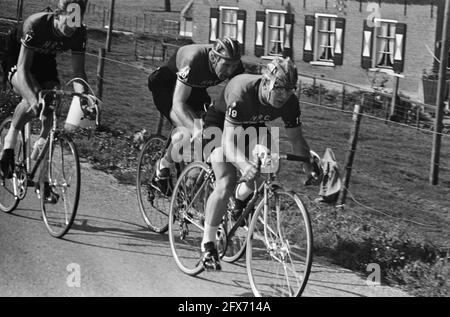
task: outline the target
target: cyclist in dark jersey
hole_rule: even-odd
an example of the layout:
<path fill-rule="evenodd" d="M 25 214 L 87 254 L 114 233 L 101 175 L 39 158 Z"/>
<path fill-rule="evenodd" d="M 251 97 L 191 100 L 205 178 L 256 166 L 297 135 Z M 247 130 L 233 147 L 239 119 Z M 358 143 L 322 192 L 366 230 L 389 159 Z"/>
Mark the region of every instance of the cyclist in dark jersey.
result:
<path fill-rule="evenodd" d="M 61 52 L 71 50 L 73 75 L 86 80 L 85 65 L 85 55 L 87 34 L 86 28 L 82 23 L 82 19 L 86 6 L 87 0 L 59 0 L 57 11 L 36 13 L 32 15 L 10 32 L 4 60 L 2 65 L 8 81 L 17 93 L 23 98 L 15 110 L 10 128 L 4 140 L 4 146 L 0 162 L 0 173 L 2 178 L 11 178 L 14 170 L 14 149 L 19 131 L 33 118 L 38 116 L 41 111 L 38 99 L 40 89 L 52 89 L 59 86 L 56 59 L 56 55 Z M 52 117 L 49 109 L 44 109 L 40 138 L 45 140 L 51 128 Z M 82 93 L 88 90 L 81 83 L 74 83 L 74 91 Z M 56 202 L 49 189 L 48 184 L 45 184 L 45 195 L 49 198 L 49 202 Z"/>
<path fill-rule="evenodd" d="M 211 99 L 206 89 L 216 85 L 244 71 L 242 63 L 240 47 L 238 42 L 229 38 L 217 39 L 216 44 L 210 45 L 194 44 L 181 47 L 168 61 L 166 65 L 160 67 L 148 77 L 148 87 L 152 91 L 154 102 L 158 110 L 173 124 L 177 127 L 184 127 L 186 131 L 194 131 L 194 120 L 199 118 L 204 111 L 205 104 L 210 104 Z M 156 184 L 164 193 L 167 186 L 167 182 L 170 178 L 170 167 L 173 163 L 173 159 L 170 154 L 173 147 L 170 147 L 163 158 L 156 162 Z"/>
<path fill-rule="evenodd" d="M 205 212 L 206 216 L 204 234 L 202 244 L 203 256 L 202 260 L 206 269 L 221 270 L 217 249 L 215 245 L 216 233 L 227 207 L 227 203 L 232 195 L 237 181 L 236 176 L 236 168 L 240 169 L 247 182 L 240 185 L 236 190 L 234 212 L 241 212 L 246 200 L 253 191 L 253 179 L 257 176 L 258 169 L 245 152 L 245 143 L 236 142 L 235 138 L 241 137 L 246 134 L 239 134 L 236 129 L 240 128 L 259 127 L 265 126 L 264 122 L 269 122 L 281 117 L 284 122 L 288 138 L 292 145 L 294 154 L 305 156 L 310 156 L 310 149 L 302 134 L 300 116 L 299 101 L 294 92 L 297 82 L 297 70 L 294 63 L 288 58 L 276 58 L 268 64 L 262 76 L 245 74 L 237 76 L 231 80 L 224 89 L 223 96 L 219 102 L 208 109 L 205 118 L 204 138 L 212 134 L 222 140 L 213 139 L 211 147 L 207 143 L 204 150 L 205 158 L 212 151 L 209 156 L 216 180 L 214 189 L 207 201 Z M 307 175 L 313 175 L 314 168 L 312 162 L 303 165 Z M 262 147 L 268 155 L 268 147 Z M 272 142 L 278 142 L 274 135 Z M 219 135 L 218 130 L 224 132 Z"/>

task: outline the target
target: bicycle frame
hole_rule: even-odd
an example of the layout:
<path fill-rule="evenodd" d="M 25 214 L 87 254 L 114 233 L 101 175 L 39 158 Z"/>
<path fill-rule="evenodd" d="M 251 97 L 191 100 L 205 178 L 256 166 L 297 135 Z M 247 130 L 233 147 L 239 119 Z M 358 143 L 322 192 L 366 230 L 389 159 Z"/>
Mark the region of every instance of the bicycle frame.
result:
<path fill-rule="evenodd" d="M 60 101 L 58 101 L 56 105 L 55 109 L 52 114 L 52 127 L 46 139 L 46 142 L 35 163 L 32 169 L 31 166 L 31 157 L 30 159 L 31 151 L 31 126 L 29 121 L 22 130 L 22 132 L 25 137 L 25 141 L 23 145 L 22 150 L 24 154 L 24 162 L 26 174 L 28 179 L 32 181 L 33 180 L 38 169 L 45 157 L 45 156 L 50 148 L 51 152 L 53 148 L 53 141 L 57 132 L 57 112 L 60 105 Z"/>
<path fill-rule="evenodd" d="M 52 125 L 44 147 L 41 152 L 32 169 L 31 168 L 31 160 L 30 156 L 31 152 L 31 127 L 29 122 L 25 125 L 21 132 L 24 137 L 25 141 L 23 145 L 24 160 L 23 164 L 26 172 L 27 180 L 33 180 L 38 169 L 44 159 L 46 154 L 50 149 L 50 154 L 53 149 L 53 142 L 57 133 L 64 133 L 64 131 L 57 128 L 57 118 L 58 118 L 62 100 L 59 96 L 71 96 L 69 97 L 77 96 L 86 98 L 84 94 L 80 93 L 71 93 L 60 90 L 42 90 L 40 93 L 40 101 L 43 102 L 39 118 L 42 122 L 44 110 L 45 110 L 46 106 L 44 97 L 48 94 L 55 94 L 55 106 L 52 112 Z M 99 120 L 99 106 L 100 100 L 94 96 L 96 101 L 95 106 L 97 112 L 96 123 L 98 126 Z M 78 79 L 73 79 L 71 82 Z M 51 176 L 51 170 L 49 171 Z"/>
<path fill-rule="evenodd" d="M 257 189 L 255 185 L 255 188 L 253 196 L 248 203 L 246 207 L 232 228 L 227 234 L 228 238 L 233 237 L 235 232 L 239 229 L 240 225 L 248 216 L 251 212 L 255 206 L 257 200 L 262 196 L 264 200 L 260 203 L 264 203 L 265 208 L 269 207 L 267 203 L 268 199 L 268 194 L 271 189 L 272 183 L 275 177 L 275 173 L 269 173 L 264 181 L 260 184 Z"/>

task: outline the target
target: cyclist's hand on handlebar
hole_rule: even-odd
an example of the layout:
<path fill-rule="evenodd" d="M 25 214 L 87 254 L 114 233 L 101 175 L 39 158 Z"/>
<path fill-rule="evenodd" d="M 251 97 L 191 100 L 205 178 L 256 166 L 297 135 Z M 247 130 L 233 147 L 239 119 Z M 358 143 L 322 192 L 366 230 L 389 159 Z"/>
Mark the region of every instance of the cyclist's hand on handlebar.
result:
<path fill-rule="evenodd" d="M 305 186 L 312 185 L 318 185 L 320 181 L 321 171 L 321 167 L 314 161 L 310 163 L 304 163 L 303 166 L 306 175 L 308 175 L 308 178 L 304 183 Z"/>
<path fill-rule="evenodd" d="M 244 170 L 243 172 L 240 180 L 244 182 L 252 181 L 258 175 L 259 171 L 258 165 L 254 163 L 250 163 Z"/>

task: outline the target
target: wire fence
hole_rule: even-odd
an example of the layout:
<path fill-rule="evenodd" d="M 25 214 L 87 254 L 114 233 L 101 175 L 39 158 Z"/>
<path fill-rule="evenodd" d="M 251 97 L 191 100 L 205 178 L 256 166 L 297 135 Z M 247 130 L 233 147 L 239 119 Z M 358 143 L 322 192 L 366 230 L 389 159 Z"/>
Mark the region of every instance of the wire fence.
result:
<path fill-rule="evenodd" d="M 320 106 L 339 109 L 345 111 L 353 111 L 354 104 L 360 104 L 364 109 L 364 116 L 384 121 L 385 123 L 396 124 L 400 126 L 405 126 L 419 130 L 430 131 L 434 130 L 434 121 L 436 114 L 436 106 L 427 104 L 409 98 L 401 93 L 394 97 L 393 92 L 389 93 L 384 92 L 377 88 L 369 89 L 342 82 L 304 74 L 300 76 L 299 85 L 299 101 L 312 102 Z M 450 110 L 446 104 L 444 120 L 444 126 L 442 135 L 449 136 L 450 130 Z"/>
<path fill-rule="evenodd" d="M 138 8 L 128 7 L 121 3 L 116 2 L 114 14 L 114 29 L 122 31 L 147 33 L 152 34 L 163 34 L 178 37 L 180 36 L 180 11 L 165 12 L 161 10 L 155 10 L 150 7 L 150 4 L 144 4 Z M 99 28 L 103 29 L 108 28 L 109 23 L 110 9 L 108 2 L 104 1 L 97 2 L 89 0 L 84 17 L 84 23 L 91 28 Z M 22 19 L 24 19 L 32 14 L 43 11 L 56 9 L 58 0 L 24 0 L 23 4 Z M 0 0 L 0 17 L 16 20 L 18 12 L 18 4 L 17 0 Z"/>
<path fill-rule="evenodd" d="M 449 243 L 443 237 L 450 227 L 450 204 L 447 199 L 450 195 L 450 138 L 448 133 L 449 125 L 445 122 L 440 167 L 440 186 L 429 186 L 428 181 L 435 112 L 435 107 L 411 100 L 401 96 L 393 103 L 393 95 L 375 89 L 370 90 L 346 83 L 301 73 L 298 92 L 303 115 L 305 135 L 314 150 L 321 154 L 328 146 L 333 149 L 339 163 L 344 163 L 350 135 L 351 120 L 354 104 L 363 105 L 363 118 L 349 190 L 348 207 L 360 211 L 362 215 L 373 214 L 420 228 L 420 232 L 434 240 L 439 234 L 442 244 Z M 164 42 L 160 38 L 142 35 L 117 36 L 113 38 L 113 52 L 107 54 L 105 61 L 105 71 L 101 79 L 104 85 L 103 100 L 105 106 L 103 113 L 104 123 L 120 131 L 139 131 L 144 128 L 150 131 L 157 126 L 159 116 L 147 87 L 147 75 L 174 53 L 178 45 Z M 98 61 L 97 47 L 103 47 L 104 33 L 90 34 L 86 63 L 89 80 L 93 85 L 98 79 L 96 72 Z M 64 67 L 60 73 L 63 82 L 71 78 L 70 67 Z M 295 175 L 285 174 L 282 178 L 290 183 L 300 185 Z M 58 57 L 60 63 L 70 65 L 70 54 L 64 54 Z M 222 86 L 210 90 L 213 99 L 218 97 Z M 253 72 L 260 72 L 262 65 L 251 66 Z"/>

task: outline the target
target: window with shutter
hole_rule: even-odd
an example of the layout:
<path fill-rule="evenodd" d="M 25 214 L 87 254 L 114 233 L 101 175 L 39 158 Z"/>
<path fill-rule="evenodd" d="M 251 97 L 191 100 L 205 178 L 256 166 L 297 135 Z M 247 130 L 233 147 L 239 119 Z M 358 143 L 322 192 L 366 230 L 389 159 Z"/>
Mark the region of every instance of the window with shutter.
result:
<path fill-rule="evenodd" d="M 256 29 L 255 52 L 255 56 L 266 58 L 272 58 L 275 56 L 287 56 L 292 57 L 293 53 L 293 39 L 294 15 L 286 12 L 287 11 L 274 10 L 256 11 Z"/>
<path fill-rule="evenodd" d="M 285 29 L 285 20 L 286 12 L 266 10 L 267 20 L 266 45 L 265 49 L 266 55 L 273 56 L 282 56 L 284 51 Z"/>
<path fill-rule="evenodd" d="M 221 38 L 225 37 L 229 37 L 233 39 L 237 39 L 238 27 L 238 21 L 237 16 L 238 8 L 234 7 L 219 7 L 220 13 L 220 30 L 221 28 L 220 36 Z"/>
<path fill-rule="evenodd" d="M 366 69 L 381 70 L 388 72 L 392 72 L 399 73 L 403 72 L 404 65 L 406 34 L 406 24 L 393 20 L 376 19 L 376 27 L 374 28 L 369 27 L 365 20 L 364 29 L 362 59 L 362 67 Z"/>
<path fill-rule="evenodd" d="M 218 35 L 222 38 L 225 37 L 229 37 L 239 42 L 241 46 L 241 51 L 243 55 L 244 53 L 245 30 L 246 16 L 246 10 L 241 10 L 237 7 L 231 7 L 219 6 L 219 20 L 218 22 L 220 31 Z"/>
<path fill-rule="evenodd" d="M 313 65 L 328 66 L 343 65 L 344 42 L 345 24 L 345 19 L 341 18 L 336 15 L 326 14 L 315 14 L 314 16 L 310 15 L 305 17 L 305 34 L 303 54 L 303 60 Z"/>

